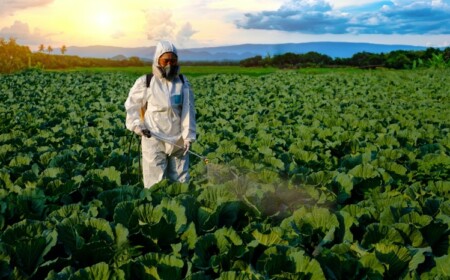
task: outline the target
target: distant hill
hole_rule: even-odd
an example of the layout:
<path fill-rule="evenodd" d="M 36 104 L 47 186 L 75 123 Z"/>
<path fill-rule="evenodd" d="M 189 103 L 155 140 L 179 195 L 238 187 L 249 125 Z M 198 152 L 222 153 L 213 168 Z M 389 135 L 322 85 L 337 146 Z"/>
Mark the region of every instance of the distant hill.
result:
<path fill-rule="evenodd" d="M 114 60 L 120 61 L 124 60 L 127 60 L 127 57 L 123 55 L 117 55 L 112 57 L 109 59 Z"/>
<path fill-rule="evenodd" d="M 427 49 L 426 47 L 409 45 L 395 45 L 362 43 L 339 42 L 312 42 L 308 43 L 295 43 L 273 44 L 247 44 L 213 47 L 183 49 L 179 49 L 180 60 L 189 61 L 237 61 L 259 55 L 263 56 L 281 54 L 289 52 L 298 54 L 312 51 L 329 56 L 333 58 L 348 58 L 359 52 L 382 53 L 386 53 L 397 50 L 410 50 L 414 51 Z M 152 60 L 155 49 L 155 47 L 146 47 L 128 48 L 96 45 L 96 46 L 79 47 L 73 46 L 67 48 L 66 55 L 76 55 L 82 57 L 107 58 L 113 58 L 118 56 L 128 58 L 134 56 L 144 60 Z M 59 54 L 59 49 L 54 51 Z"/>

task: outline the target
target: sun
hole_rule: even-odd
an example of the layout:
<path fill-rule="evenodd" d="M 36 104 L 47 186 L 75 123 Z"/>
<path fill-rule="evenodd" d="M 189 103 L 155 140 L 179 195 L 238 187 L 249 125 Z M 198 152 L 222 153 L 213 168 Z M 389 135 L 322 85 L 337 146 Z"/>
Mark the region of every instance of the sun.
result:
<path fill-rule="evenodd" d="M 98 12 L 94 17 L 94 21 L 98 28 L 104 29 L 106 28 L 110 28 L 113 24 L 113 18 L 111 14 L 106 12 Z"/>

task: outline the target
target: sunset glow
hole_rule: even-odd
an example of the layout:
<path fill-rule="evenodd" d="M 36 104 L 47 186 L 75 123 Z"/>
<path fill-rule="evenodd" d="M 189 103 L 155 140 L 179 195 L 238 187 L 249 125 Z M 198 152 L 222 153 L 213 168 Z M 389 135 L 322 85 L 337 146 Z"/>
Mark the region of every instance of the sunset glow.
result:
<path fill-rule="evenodd" d="M 134 0 L 126 1 L 110 0 L 13 0 L 0 3 L 0 38 L 16 38 L 19 43 L 35 47 L 40 44 L 84 46 L 93 45 L 106 45 L 126 47 L 138 47 L 152 45 L 159 39 L 170 39 L 183 48 L 228 45 L 250 43 L 280 43 L 330 41 L 361 42 L 391 44 L 409 44 L 423 46 L 450 46 L 450 0 L 413 2 L 409 1 L 395 1 L 367 0 L 363 1 L 313 0 L 251 0 L 247 1 L 169 0 Z"/>

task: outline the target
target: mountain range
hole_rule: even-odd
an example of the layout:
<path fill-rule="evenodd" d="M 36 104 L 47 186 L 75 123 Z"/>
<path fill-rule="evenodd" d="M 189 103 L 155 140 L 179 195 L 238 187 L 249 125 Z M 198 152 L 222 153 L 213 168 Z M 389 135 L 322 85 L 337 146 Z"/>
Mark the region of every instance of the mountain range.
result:
<path fill-rule="evenodd" d="M 397 50 L 402 50 L 413 51 L 424 50 L 428 47 L 408 45 L 396 45 L 363 43 L 341 42 L 310 42 L 308 43 L 259 44 L 247 44 L 213 47 L 178 49 L 180 60 L 189 61 L 238 61 L 259 55 L 263 57 L 268 55 L 272 56 L 289 52 L 299 54 L 313 51 L 322 54 L 327 55 L 333 58 L 348 58 L 359 52 L 382 53 L 386 53 Z M 67 48 L 66 55 L 74 55 L 82 57 L 101 58 L 128 58 L 133 56 L 138 57 L 143 60 L 152 60 L 155 50 L 155 46 L 143 47 L 129 47 L 131 48 L 95 45 L 82 47 L 76 46 L 71 46 Z M 60 50 L 56 49 L 54 53 L 60 53 Z"/>

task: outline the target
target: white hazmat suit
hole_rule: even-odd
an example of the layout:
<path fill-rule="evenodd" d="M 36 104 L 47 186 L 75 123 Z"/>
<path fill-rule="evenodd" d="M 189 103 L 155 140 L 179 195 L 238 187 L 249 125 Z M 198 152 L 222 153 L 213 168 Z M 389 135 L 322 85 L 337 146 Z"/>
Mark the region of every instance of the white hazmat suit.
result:
<path fill-rule="evenodd" d="M 151 133 L 151 137 L 142 136 L 141 142 L 142 148 L 142 166 L 144 187 L 149 188 L 163 179 L 167 178 L 172 181 L 185 182 L 189 181 L 189 155 L 183 147 L 196 140 L 196 124 L 193 92 L 189 83 L 184 75 L 182 79 L 178 74 L 179 68 L 177 68 L 177 74 L 171 80 L 166 78 L 158 64 L 159 58 L 165 53 L 170 52 L 177 55 L 177 51 L 174 45 L 167 41 L 160 41 L 156 47 L 152 68 L 153 76 L 147 89 L 146 82 L 146 75 L 139 77 L 130 90 L 125 104 L 126 114 L 126 128 L 132 131 L 148 129 Z M 145 113 L 141 118 L 141 111 L 145 107 Z"/>

